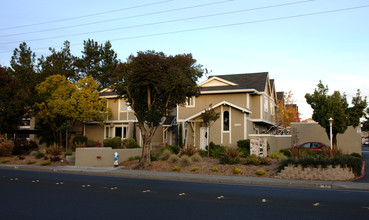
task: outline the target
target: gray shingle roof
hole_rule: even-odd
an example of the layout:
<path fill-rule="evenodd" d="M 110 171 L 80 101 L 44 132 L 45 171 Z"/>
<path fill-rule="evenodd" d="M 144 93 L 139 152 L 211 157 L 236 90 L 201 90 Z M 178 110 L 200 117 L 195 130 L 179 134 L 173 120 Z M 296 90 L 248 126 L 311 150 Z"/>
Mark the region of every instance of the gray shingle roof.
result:
<path fill-rule="evenodd" d="M 260 92 L 266 91 L 265 90 L 268 77 L 268 72 L 262 72 L 260 73 L 248 73 L 242 74 L 222 75 L 210 76 L 209 78 L 213 77 L 217 77 L 236 84 L 238 85 L 233 86 L 221 86 L 207 87 L 203 87 L 202 86 L 201 91 L 210 91 L 225 90 L 229 90 L 250 89 L 254 89 Z"/>

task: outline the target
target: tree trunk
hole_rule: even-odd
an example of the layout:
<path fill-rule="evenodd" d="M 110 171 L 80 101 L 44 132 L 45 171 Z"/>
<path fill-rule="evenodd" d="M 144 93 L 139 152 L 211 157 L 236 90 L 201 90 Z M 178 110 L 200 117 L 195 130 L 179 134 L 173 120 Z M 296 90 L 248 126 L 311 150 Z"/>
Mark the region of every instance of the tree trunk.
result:
<path fill-rule="evenodd" d="M 142 154 L 138 168 L 141 169 L 145 169 L 150 166 L 152 165 L 151 162 L 151 156 L 150 158 L 151 152 L 151 148 L 150 150 L 152 138 L 155 133 L 158 126 L 157 126 L 150 128 L 145 127 L 145 125 L 143 124 L 139 124 L 139 127 L 141 131 L 143 142 Z"/>

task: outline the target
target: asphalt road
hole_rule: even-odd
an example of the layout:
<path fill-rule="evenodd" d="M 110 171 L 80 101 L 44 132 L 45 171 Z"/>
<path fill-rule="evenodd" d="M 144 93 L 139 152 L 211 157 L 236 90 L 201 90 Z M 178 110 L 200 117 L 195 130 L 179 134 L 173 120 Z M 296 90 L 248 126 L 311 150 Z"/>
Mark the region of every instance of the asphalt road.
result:
<path fill-rule="evenodd" d="M 369 219 L 369 191 L 356 191 L 325 189 L 311 189 L 288 187 L 276 187 L 264 186 L 208 183 L 153 180 L 117 177 L 98 176 L 14 170 L 0 169 L 0 219 L 132 219 L 285 219 Z"/>

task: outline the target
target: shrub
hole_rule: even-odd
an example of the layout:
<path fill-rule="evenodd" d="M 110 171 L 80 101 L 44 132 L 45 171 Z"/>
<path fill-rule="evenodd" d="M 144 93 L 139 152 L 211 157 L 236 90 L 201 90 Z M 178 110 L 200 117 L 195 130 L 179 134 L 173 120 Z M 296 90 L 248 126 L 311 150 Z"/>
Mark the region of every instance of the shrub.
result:
<path fill-rule="evenodd" d="M 161 154 L 159 151 L 158 153 L 154 153 L 150 154 L 150 157 L 151 161 L 157 161 L 159 158 Z"/>
<path fill-rule="evenodd" d="M 195 154 L 196 152 L 197 154 L 197 150 L 196 148 L 192 146 L 188 146 L 187 148 L 183 149 L 182 150 L 182 154 L 185 155 L 191 156 Z"/>
<path fill-rule="evenodd" d="M 246 140 L 241 140 L 237 141 L 237 144 L 238 148 L 248 150 L 249 153 L 250 151 L 250 139 L 244 139 Z"/>
<path fill-rule="evenodd" d="M 354 152 L 350 154 L 351 156 L 359 158 L 363 158 L 362 157 L 359 153 Z"/>
<path fill-rule="evenodd" d="M 135 156 L 129 157 L 129 161 L 138 160 L 142 159 L 141 158 L 141 156 L 137 156 L 139 155 Z"/>
<path fill-rule="evenodd" d="M 253 154 L 254 155 L 251 155 L 243 160 L 243 164 L 246 165 L 269 165 L 270 163 L 269 159 L 265 157 L 259 157 Z"/>
<path fill-rule="evenodd" d="M 198 162 L 202 160 L 202 158 L 199 153 L 196 153 L 190 157 L 193 162 Z"/>
<path fill-rule="evenodd" d="M 61 148 L 58 144 L 54 144 L 48 148 L 49 155 L 50 154 L 53 156 L 57 156 L 61 154 L 63 150 L 62 147 Z"/>
<path fill-rule="evenodd" d="M 362 159 L 360 158 L 354 157 L 350 155 L 344 155 L 342 156 L 338 156 L 330 158 L 325 158 L 321 157 L 317 158 L 310 157 L 302 158 L 288 158 L 287 160 L 281 161 L 279 166 L 278 169 L 280 171 L 285 167 L 291 164 L 295 166 L 300 165 L 303 167 L 317 167 L 322 166 L 320 167 L 325 168 L 330 165 L 334 167 L 338 166 L 351 168 L 356 176 L 360 176 L 361 175 L 362 163 Z"/>
<path fill-rule="evenodd" d="M 239 158 L 240 154 L 238 150 L 239 149 L 233 148 L 226 148 L 226 149 L 223 153 L 224 156 L 232 158 L 232 159 Z"/>
<path fill-rule="evenodd" d="M 273 159 L 277 159 L 282 156 L 285 155 L 281 152 L 278 152 L 270 154 L 270 156 L 269 157 Z"/>
<path fill-rule="evenodd" d="M 220 169 L 215 167 L 210 169 L 212 170 L 210 171 L 214 172 L 218 172 L 219 170 Z"/>
<path fill-rule="evenodd" d="M 233 174 L 239 174 L 243 171 L 242 170 L 238 168 L 234 168 L 232 171 Z"/>
<path fill-rule="evenodd" d="M 194 172 L 200 169 L 199 168 L 199 167 L 194 167 L 190 170 Z"/>
<path fill-rule="evenodd" d="M 84 143 L 76 142 L 73 146 L 73 148 L 74 150 L 78 148 L 82 148 L 86 147 L 86 144 Z"/>
<path fill-rule="evenodd" d="M 339 157 L 343 156 L 343 152 L 342 149 L 336 148 L 338 147 L 333 147 L 332 149 L 329 147 L 324 147 L 326 148 L 322 148 L 322 153 L 323 157 L 329 158 L 338 157 Z"/>
<path fill-rule="evenodd" d="M 38 150 L 38 146 L 36 142 L 32 141 L 20 140 L 16 140 L 14 146 L 12 153 L 14 155 L 27 155 L 33 150 Z"/>
<path fill-rule="evenodd" d="M 105 147 L 110 147 L 114 149 L 122 148 L 122 141 L 120 137 L 117 136 L 113 138 L 108 138 L 103 141 L 104 148 Z"/>
<path fill-rule="evenodd" d="M 265 170 L 256 170 L 256 174 L 260 176 L 264 175 L 266 172 Z"/>
<path fill-rule="evenodd" d="M 178 166 L 176 166 L 172 168 L 172 171 L 179 171 L 180 169 L 180 167 Z"/>
<path fill-rule="evenodd" d="M 57 156 L 54 156 L 50 158 L 50 161 L 54 162 L 62 160 Z"/>
<path fill-rule="evenodd" d="M 87 145 L 88 138 L 85 136 L 75 136 L 72 140 L 73 145 L 76 146 L 77 144 L 81 145 L 84 144 L 82 145 Z"/>
<path fill-rule="evenodd" d="M 0 162 L 2 163 L 6 163 L 10 161 L 9 159 L 5 159 Z"/>
<path fill-rule="evenodd" d="M 287 149 L 281 149 L 279 152 L 283 153 L 285 156 L 289 157 L 293 156 L 291 154 L 291 151 Z"/>
<path fill-rule="evenodd" d="M 28 161 L 27 163 L 28 165 L 33 164 L 37 163 L 35 162 L 37 161 Z"/>
<path fill-rule="evenodd" d="M 126 138 L 128 139 L 124 139 L 122 142 L 122 145 L 126 148 L 130 148 L 128 149 L 135 148 L 140 148 L 140 147 L 133 138 Z"/>
<path fill-rule="evenodd" d="M 13 151 L 14 146 L 14 142 L 11 140 L 5 140 L 0 143 L 0 155 L 3 156 L 11 156 L 11 155 Z"/>
<path fill-rule="evenodd" d="M 40 159 L 46 155 L 42 152 L 40 152 L 38 151 L 35 155 L 35 156 L 36 159 Z"/>
<path fill-rule="evenodd" d="M 216 158 L 220 158 L 222 154 L 226 151 L 226 147 L 220 145 L 216 145 L 212 150 L 211 153 L 212 157 Z"/>
<path fill-rule="evenodd" d="M 175 154 L 179 154 L 181 150 L 181 148 L 179 146 L 175 145 L 167 145 L 169 146 L 164 147 L 168 149 Z"/>
<path fill-rule="evenodd" d="M 192 164 L 192 161 L 190 157 L 186 155 L 184 155 L 180 158 L 179 163 L 179 165 L 182 166 L 187 166 Z"/>
<path fill-rule="evenodd" d="M 39 165 L 43 166 L 46 166 L 51 164 L 51 161 L 44 161 L 46 162 L 43 162 Z"/>
<path fill-rule="evenodd" d="M 235 164 L 239 164 L 240 162 L 240 158 L 232 158 L 222 155 L 224 156 L 221 156 L 219 161 L 221 165 L 222 164 L 231 164 L 229 165 Z"/>
<path fill-rule="evenodd" d="M 67 156 L 72 156 L 73 154 L 74 153 L 70 150 L 69 150 L 65 152 L 64 154 L 65 158 Z"/>
<path fill-rule="evenodd" d="M 160 154 L 159 159 L 164 160 L 168 160 L 168 158 L 173 154 L 168 150 L 167 149 L 165 150 Z"/>
<path fill-rule="evenodd" d="M 240 163 L 240 159 L 239 157 L 240 153 L 239 153 L 238 149 L 234 148 L 226 148 L 226 149 L 220 157 L 220 163 L 223 164 L 236 164 Z"/>
<path fill-rule="evenodd" d="M 180 160 L 178 156 L 175 154 L 171 154 L 167 160 L 168 160 L 168 162 L 172 163 L 176 163 Z"/>
<path fill-rule="evenodd" d="M 197 154 L 198 153 L 203 159 L 203 157 L 207 157 L 208 156 L 208 152 L 205 150 L 200 150 L 202 149 L 198 150 Z"/>

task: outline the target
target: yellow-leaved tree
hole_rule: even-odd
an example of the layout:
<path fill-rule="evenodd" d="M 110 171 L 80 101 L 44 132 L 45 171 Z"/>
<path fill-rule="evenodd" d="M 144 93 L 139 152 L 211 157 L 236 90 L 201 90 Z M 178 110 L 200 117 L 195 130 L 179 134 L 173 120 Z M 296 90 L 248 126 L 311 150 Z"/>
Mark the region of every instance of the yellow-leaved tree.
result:
<path fill-rule="evenodd" d="M 100 84 L 91 77 L 82 77 L 77 82 L 73 83 L 64 76 L 60 75 L 52 75 L 36 87 L 36 90 L 39 96 L 42 101 L 36 102 L 37 118 L 39 119 L 51 129 L 54 140 L 59 140 L 59 144 L 63 145 L 63 137 L 62 132 L 68 132 L 68 128 L 73 128 L 77 123 L 97 121 L 102 123 L 111 116 L 111 111 L 106 104 L 106 99 L 100 99 L 98 89 Z"/>

